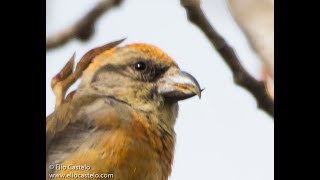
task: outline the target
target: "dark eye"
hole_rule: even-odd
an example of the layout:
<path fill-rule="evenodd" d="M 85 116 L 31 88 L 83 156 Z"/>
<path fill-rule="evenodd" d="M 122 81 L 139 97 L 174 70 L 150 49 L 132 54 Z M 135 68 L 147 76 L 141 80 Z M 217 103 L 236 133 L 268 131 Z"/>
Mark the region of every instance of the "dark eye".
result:
<path fill-rule="evenodd" d="M 141 71 L 145 70 L 147 66 L 145 62 L 137 62 L 135 65 L 135 69 L 139 71 Z"/>

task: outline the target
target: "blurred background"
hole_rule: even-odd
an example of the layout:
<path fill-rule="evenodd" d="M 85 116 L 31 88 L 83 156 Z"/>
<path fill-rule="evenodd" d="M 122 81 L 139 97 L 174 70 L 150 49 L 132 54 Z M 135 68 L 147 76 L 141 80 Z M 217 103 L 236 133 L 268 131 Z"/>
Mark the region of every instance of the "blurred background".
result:
<path fill-rule="evenodd" d="M 182 69 L 194 75 L 204 89 L 201 100 L 196 97 L 180 102 L 180 111 L 175 127 L 177 136 L 173 169 L 170 180 L 189 180 L 194 179 L 215 180 L 274 180 L 274 123 L 273 118 L 257 107 L 256 100 L 249 92 L 234 84 L 231 71 L 221 58 L 201 31 L 187 20 L 185 9 L 180 4 L 180 0 L 124 0 L 120 6 L 113 8 L 98 19 L 93 36 L 88 41 L 84 42 L 74 39 L 62 46 L 52 49 L 46 53 L 46 114 L 48 115 L 54 110 L 55 98 L 50 87 L 51 79 L 62 68 L 72 55 L 76 51 L 76 62 L 88 51 L 93 48 L 115 40 L 128 37 L 121 45 L 136 42 L 143 42 L 158 46 L 176 61 Z M 207 17 L 215 28 L 234 49 L 242 64 L 255 78 L 267 81 L 272 96 L 273 83 L 273 1 L 261 0 L 202 0 L 202 7 Z M 97 4 L 100 0 L 46 0 L 46 32 L 49 37 L 65 29 L 81 18 Z M 77 82 L 69 91 L 75 89 L 78 84 Z"/>

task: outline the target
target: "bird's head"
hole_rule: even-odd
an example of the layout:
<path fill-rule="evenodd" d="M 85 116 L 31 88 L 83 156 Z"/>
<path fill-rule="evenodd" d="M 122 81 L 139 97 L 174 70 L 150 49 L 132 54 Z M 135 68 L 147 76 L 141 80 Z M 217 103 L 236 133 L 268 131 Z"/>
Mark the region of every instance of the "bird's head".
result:
<path fill-rule="evenodd" d="M 199 84 L 195 78 L 186 72 L 180 70 L 177 64 L 170 57 L 157 47 L 150 45 L 140 44 L 131 44 L 123 47 L 113 48 L 106 51 L 96 56 L 88 67 L 84 72 L 82 76 L 82 81 L 77 91 L 78 96 L 89 94 L 96 94 L 110 97 L 130 105 L 134 108 L 147 112 L 153 112 L 160 109 L 177 109 L 177 102 L 197 95 L 201 97 L 201 90 Z"/>

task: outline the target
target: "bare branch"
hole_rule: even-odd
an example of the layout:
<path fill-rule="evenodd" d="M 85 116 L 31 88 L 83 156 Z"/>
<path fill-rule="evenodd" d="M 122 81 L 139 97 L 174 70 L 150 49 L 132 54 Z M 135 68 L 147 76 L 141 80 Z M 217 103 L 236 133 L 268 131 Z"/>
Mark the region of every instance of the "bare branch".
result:
<path fill-rule="evenodd" d="M 211 25 L 206 17 L 203 12 L 200 6 L 200 0 L 180 0 L 181 5 L 185 8 L 187 13 L 188 19 L 202 30 L 215 48 L 223 58 L 231 70 L 233 74 L 233 76 L 235 83 L 242 87 L 251 93 L 256 99 L 259 108 L 263 110 L 273 117 L 274 117 L 274 102 L 269 95 L 264 83 L 262 81 L 258 81 L 247 72 L 241 64 L 234 51 L 227 43 L 215 30 Z"/>
<path fill-rule="evenodd" d="M 50 50 L 54 48 L 56 48 L 63 45 L 72 39 L 75 38 L 85 41 L 89 40 L 90 38 L 93 34 L 94 30 L 94 26 L 97 20 L 107 11 L 111 8 L 114 7 L 119 6 L 122 1 L 123 0 L 101 0 L 101 2 L 99 3 L 81 19 L 73 25 L 58 33 L 46 39 L 46 50 Z"/>
<path fill-rule="evenodd" d="M 63 84 L 63 81 L 69 77 L 73 72 L 74 65 L 75 53 L 73 55 L 66 64 L 60 71 L 59 73 L 52 78 L 51 83 L 51 87 L 55 96 L 56 96 L 56 101 L 55 108 L 57 108 L 63 102 L 66 89 L 68 89 L 69 88 L 64 88 L 62 84 Z"/>

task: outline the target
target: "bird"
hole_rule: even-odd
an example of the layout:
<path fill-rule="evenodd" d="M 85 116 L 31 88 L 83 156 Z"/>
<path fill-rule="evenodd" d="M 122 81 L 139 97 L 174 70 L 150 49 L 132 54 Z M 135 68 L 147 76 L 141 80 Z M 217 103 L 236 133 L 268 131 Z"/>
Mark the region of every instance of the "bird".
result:
<path fill-rule="evenodd" d="M 117 46 L 124 40 L 119 40 L 91 50 L 79 61 L 76 70 L 72 70 L 74 62 L 74 56 L 59 74 L 52 79 L 52 87 L 57 97 L 57 103 L 55 109 L 46 119 L 46 179 L 98 179 L 112 175 L 112 179 L 121 180 L 167 180 L 171 174 L 176 136 L 174 127 L 178 114 L 178 102 L 196 96 L 201 97 L 201 89 L 197 80 L 190 74 L 181 70 L 176 62 L 168 55 L 159 48 L 153 45 L 142 43 L 133 43 L 123 46 Z M 64 99 L 64 95 L 70 85 L 79 78 L 81 78 L 79 86 Z"/>

